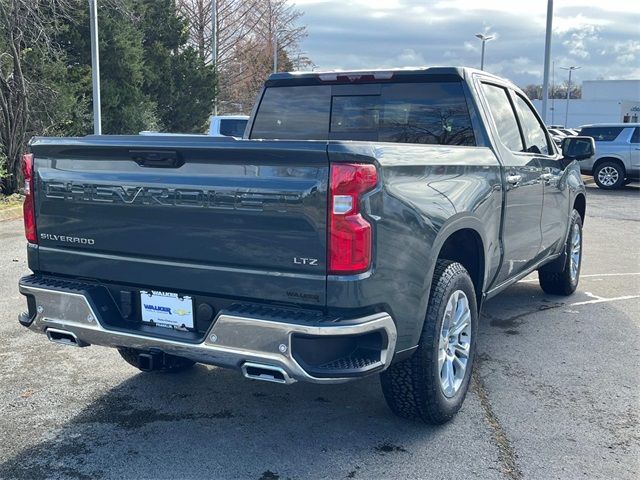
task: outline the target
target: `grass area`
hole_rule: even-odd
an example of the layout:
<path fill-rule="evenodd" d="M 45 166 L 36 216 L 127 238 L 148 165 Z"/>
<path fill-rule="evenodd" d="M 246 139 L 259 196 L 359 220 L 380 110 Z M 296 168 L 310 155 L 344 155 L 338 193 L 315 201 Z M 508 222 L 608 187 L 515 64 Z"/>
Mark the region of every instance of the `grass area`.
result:
<path fill-rule="evenodd" d="M 22 213 L 22 205 L 24 197 L 23 195 L 17 194 L 6 196 L 0 194 L 0 220 L 5 220 L 20 217 Z"/>
<path fill-rule="evenodd" d="M 0 209 L 4 209 L 22 205 L 25 196 L 16 193 L 16 194 L 9 195 L 7 196 L 0 194 Z"/>

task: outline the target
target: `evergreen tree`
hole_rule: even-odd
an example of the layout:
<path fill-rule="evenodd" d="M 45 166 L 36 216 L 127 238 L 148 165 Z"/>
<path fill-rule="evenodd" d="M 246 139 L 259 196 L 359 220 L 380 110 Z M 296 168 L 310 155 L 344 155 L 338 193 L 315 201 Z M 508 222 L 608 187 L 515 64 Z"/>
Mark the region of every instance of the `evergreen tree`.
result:
<path fill-rule="evenodd" d="M 119 9 L 107 4 L 98 6 L 102 124 L 103 134 L 136 134 L 143 129 L 156 128 L 155 105 L 144 91 L 144 75 L 142 35 L 135 23 L 133 8 L 137 3 L 132 0 L 120 0 Z M 67 57 L 68 73 L 67 82 L 76 86 L 76 93 L 80 110 L 85 102 L 91 110 L 91 43 L 88 8 L 84 2 L 80 2 L 73 19 L 61 40 Z M 83 115 L 79 114 L 69 127 L 79 133 L 88 126 L 82 121 Z"/>
<path fill-rule="evenodd" d="M 187 21 L 177 15 L 175 0 L 144 0 L 138 3 L 142 36 L 144 66 L 144 90 L 156 105 L 161 130 L 171 132 L 202 132 L 206 124 L 208 116 L 212 111 L 215 92 L 215 76 L 212 68 L 205 65 L 193 47 L 186 47 L 188 39 Z"/>

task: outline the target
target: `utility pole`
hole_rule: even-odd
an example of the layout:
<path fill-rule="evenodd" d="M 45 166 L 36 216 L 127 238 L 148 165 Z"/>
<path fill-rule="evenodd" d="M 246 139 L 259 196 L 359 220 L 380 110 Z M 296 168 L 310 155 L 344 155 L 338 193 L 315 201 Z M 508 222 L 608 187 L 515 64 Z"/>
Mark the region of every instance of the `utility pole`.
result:
<path fill-rule="evenodd" d="M 552 26 L 553 12 L 553 0 L 548 0 L 547 11 L 546 33 L 545 40 L 544 68 L 543 81 L 542 108 L 542 117 L 546 124 L 547 121 L 547 105 L 549 93 L 548 89 L 549 85 L 549 67 L 551 52 Z"/>
<path fill-rule="evenodd" d="M 568 82 L 566 98 L 565 124 L 565 128 L 569 128 L 568 122 L 569 104 L 571 88 L 571 81 L 572 71 L 580 68 L 582 67 L 576 66 L 571 66 L 567 67 L 560 67 L 561 69 L 569 71 L 569 75 Z"/>
<path fill-rule="evenodd" d="M 551 111 L 551 125 L 555 124 L 555 119 L 554 121 L 555 113 L 555 96 L 554 92 L 555 88 L 555 61 L 553 61 L 552 66 L 552 70 L 551 91 L 551 104 L 552 102 Z"/>
<path fill-rule="evenodd" d="M 481 40 L 482 41 L 481 60 L 481 64 L 480 69 L 484 71 L 485 44 L 486 42 L 495 38 L 494 36 L 490 36 L 482 34 L 476 34 L 475 36 Z"/>
<path fill-rule="evenodd" d="M 278 69 L 278 43 L 277 36 L 274 32 L 273 39 L 273 73 L 277 73 Z"/>
<path fill-rule="evenodd" d="M 97 0 L 89 0 L 90 20 L 91 49 L 92 63 L 92 84 L 93 106 L 93 117 L 94 135 L 102 135 L 101 116 L 100 79 L 99 62 L 98 22 L 97 19 Z"/>
<path fill-rule="evenodd" d="M 217 0 L 211 0 L 211 18 L 212 38 L 211 43 L 212 59 L 212 63 L 216 80 L 216 84 L 218 80 L 217 75 Z M 218 115 L 218 93 L 217 91 L 214 100 L 214 115 Z"/>

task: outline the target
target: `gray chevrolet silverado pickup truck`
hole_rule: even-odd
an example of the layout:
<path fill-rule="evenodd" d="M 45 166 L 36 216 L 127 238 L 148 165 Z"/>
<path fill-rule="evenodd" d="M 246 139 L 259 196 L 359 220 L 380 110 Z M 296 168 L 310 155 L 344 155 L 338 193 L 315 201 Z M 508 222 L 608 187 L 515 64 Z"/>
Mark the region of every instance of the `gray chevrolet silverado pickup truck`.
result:
<path fill-rule="evenodd" d="M 248 378 L 285 384 L 297 381 L 336 383 L 380 373 L 383 392 L 391 409 L 399 415 L 432 423 L 444 423 L 460 409 L 469 385 L 478 334 L 478 315 L 483 302 L 537 269 L 541 287 L 550 294 L 569 295 L 576 289 L 580 273 L 585 194 L 577 161 L 593 154 L 592 138 L 568 137 L 559 152 L 525 94 L 506 80 L 467 68 L 429 68 L 391 71 L 273 74 L 266 82 L 242 139 L 215 139 L 203 137 L 90 136 L 82 138 L 34 138 L 24 159 L 26 200 L 24 214 L 31 274 L 18 282 L 29 308 L 18 317 L 21 324 L 55 342 L 80 347 L 99 345 L 117 348 L 126 361 L 142 370 L 183 370 L 197 362 L 236 369 Z"/>

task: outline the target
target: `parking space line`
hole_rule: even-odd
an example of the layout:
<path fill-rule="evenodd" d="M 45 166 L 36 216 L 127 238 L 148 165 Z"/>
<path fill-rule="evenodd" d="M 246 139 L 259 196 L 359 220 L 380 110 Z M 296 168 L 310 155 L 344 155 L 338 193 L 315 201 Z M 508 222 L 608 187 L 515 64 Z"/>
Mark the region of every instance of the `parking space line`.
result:
<path fill-rule="evenodd" d="M 631 273 L 610 273 L 594 274 L 580 275 L 580 278 L 603 277 L 622 276 L 640 276 L 640 272 L 633 272 Z M 539 280 L 536 278 L 534 279 L 526 279 L 520 281 L 522 282 L 536 282 Z"/>
<path fill-rule="evenodd" d="M 584 294 L 593 299 L 600 300 L 604 298 L 593 294 L 593 293 L 585 291 Z"/>
<path fill-rule="evenodd" d="M 620 276 L 635 276 L 640 275 L 640 271 L 636 273 L 611 273 L 595 274 L 581 275 L 581 278 L 588 277 L 599 277 Z"/>
<path fill-rule="evenodd" d="M 640 298 L 640 295 L 629 295 L 625 296 L 610 298 L 605 298 L 599 297 L 595 299 L 591 300 L 573 303 L 569 304 L 569 306 L 577 306 L 591 304 L 607 302 L 633 299 Z"/>

